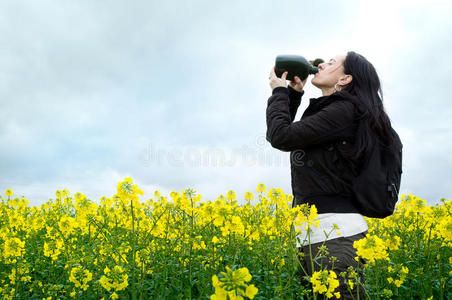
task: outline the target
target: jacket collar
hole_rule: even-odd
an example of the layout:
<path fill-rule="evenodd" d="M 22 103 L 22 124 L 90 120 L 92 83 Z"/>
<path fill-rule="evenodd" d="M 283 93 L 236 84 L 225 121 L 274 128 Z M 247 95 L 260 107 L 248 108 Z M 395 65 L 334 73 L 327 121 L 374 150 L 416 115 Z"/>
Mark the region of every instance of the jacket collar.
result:
<path fill-rule="evenodd" d="M 316 98 L 310 98 L 310 103 L 307 109 L 306 110 L 310 112 L 313 112 L 318 111 L 324 107 L 330 104 L 334 101 L 341 100 L 350 100 L 354 102 L 358 99 L 346 91 L 339 91 L 327 96 L 323 96 Z"/>

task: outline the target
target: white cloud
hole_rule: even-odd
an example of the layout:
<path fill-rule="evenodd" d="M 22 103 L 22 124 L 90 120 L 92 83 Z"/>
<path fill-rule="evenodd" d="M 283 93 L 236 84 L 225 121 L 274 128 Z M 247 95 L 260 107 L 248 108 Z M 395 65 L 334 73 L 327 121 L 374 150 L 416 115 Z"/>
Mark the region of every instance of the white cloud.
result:
<path fill-rule="evenodd" d="M 106 4 L 101 2 L 55 3 L 51 1 L 4 1 L 1 5 L 0 23 L 2 27 L 0 65 L 0 165 L 0 189 L 12 188 L 39 202 L 53 196 L 57 188 L 70 187 L 71 191 L 85 192 L 94 198 L 114 193 L 117 182 L 129 176 L 151 193 L 156 189 L 168 192 L 192 186 L 210 199 L 233 188 L 239 195 L 254 189 L 259 182 L 291 192 L 289 166 L 250 165 L 238 159 L 232 167 L 192 166 L 189 159 L 183 160 L 184 166 L 172 165 L 167 156 L 165 164 L 153 165 L 142 160 L 148 145 L 184 154 L 193 150 L 204 153 L 216 148 L 231 156 L 244 146 L 263 151 L 255 142 L 266 132 L 265 110 L 270 91 L 267 80 L 269 70 L 277 54 L 296 53 L 311 58 L 327 58 L 351 49 L 364 55 L 374 64 L 382 80 L 386 109 L 405 146 L 404 159 L 405 165 L 402 189 L 435 201 L 441 196 L 452 197 L 452 190 L 446 183 L 452 162 L 447 154 L 451 152 L 450 125 L 445 121 L 451 118 L 447 81 L 452 68 L 448 60 L 452 42 L 451 3 L 444 1 L 377 2 L 347 2 L 323 1 L 301 4 L 297 1 L 265 3 L 232 1 L 221 3 L 207 1 L 158 3 L 145 1 L 128 4 L 119 1 Z M 320 92 L 309 83 L 297 119 L 306 107 L 310 97 L 320 96 Z M 287 158 L 288 154 L 274 149 L 265 149 L 271 154 Z"/>

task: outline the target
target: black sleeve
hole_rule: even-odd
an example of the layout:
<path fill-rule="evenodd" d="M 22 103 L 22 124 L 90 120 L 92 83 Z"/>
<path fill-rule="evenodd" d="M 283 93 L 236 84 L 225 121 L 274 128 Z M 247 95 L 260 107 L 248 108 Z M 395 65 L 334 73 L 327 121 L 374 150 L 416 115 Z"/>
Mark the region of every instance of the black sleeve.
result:
<path fill-rule="evenodd" d="M 267 129 L 266 138 L 271 144 L 275 148 L 285 151 L 290 151 L 334 140 L 337 133 L 353 123 L 354 113 L 354 107 L 352 103 L 348 101 L 335 101 L 328 105 L 314 114 L 303 118 L 299 121 L 293 123 L 290 109 L 289 90 L 283 87 L 278 87 L 273 90 L 272 95 L 268 100 L 268 104 L 266 112 Z"/>
<path fill-rule="evenodd" d="M 291 119 L 292 122 L 294 120 L 299 106 L 301 102 L 301 98 L 304 93 L 304 89 L 300 92 L 297 91 L 289 86 L 288 85 L 289 97 L 289 107 Z"/>

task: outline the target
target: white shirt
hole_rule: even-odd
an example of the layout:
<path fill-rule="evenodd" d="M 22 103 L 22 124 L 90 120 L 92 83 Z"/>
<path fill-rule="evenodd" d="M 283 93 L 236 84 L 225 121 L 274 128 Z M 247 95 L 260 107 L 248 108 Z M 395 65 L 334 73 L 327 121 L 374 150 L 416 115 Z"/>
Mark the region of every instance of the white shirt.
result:
<path fill-rule="evenodd" d="M 304 228 L 304 226 L 295 226 L 295 230 L 300 229 L 301 233 L 297 234 L 297 247 L 305 246 L 309 244 L 310 240 L 311 244 L 342 237 L 348 237 L 368 230 L 368 225 L 363 215 L 356 213 L 324 213 L 318 215 L 319 225 L 319 229 L 314 225 L 309 228 L 311 229 L 309 241 L 308 239 L 307 232 Z M 338 226 L 338 230 L 334 230 L 334 223 Z M 327 233 L 328 237 L 325 237 Z M 337 234 L 338 231 L 340 235 Z"/>

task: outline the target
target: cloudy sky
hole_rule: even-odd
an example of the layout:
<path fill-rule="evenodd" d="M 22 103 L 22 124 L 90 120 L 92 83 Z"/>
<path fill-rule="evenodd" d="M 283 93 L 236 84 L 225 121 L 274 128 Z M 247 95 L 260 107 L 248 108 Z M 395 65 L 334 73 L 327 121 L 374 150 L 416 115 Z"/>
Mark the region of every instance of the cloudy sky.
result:
<path fill-rule="evenodd" d="M 118 181 L 130 176 L 145 192 L 146 199 L 157 189 L 164 194 L 190 187 L 202 194 L 204 200 L 211 200 L 233 188 L 241 199 L 245 191 L 254 191 L 259 182 L 291 193 L 289 154 L 272 148 L 265 140 L 265 112 L 267 100 L 271 93 L 267 76 L 277 54 L 299 54 L 311 59 L 318 57 L 327 59 L 350 50 L 360 53 L 374 64 L 382 82 L 386 110 L 404 145 L 404 161 L 401 193 L 412 193 L 434 204 L 442 197 L 452 199 L 452 186 L 449 181 L 452 175 L 451 96 L 449 82 L 452 71 L 452 1 L 442 1 L 152 1 L 34 1 L 2 0 L 0 7 L 0 190 L 11 188 L 16 195 L 24 196 L 36 206 L 55 196 L 55 190 L 67 188 L 73 193 L 80 191 L 96 201 L 102 196 L 113 196 Z M 309 82 L 296 118 L 299 120 L 310 99 L 322 95 Z"/>

